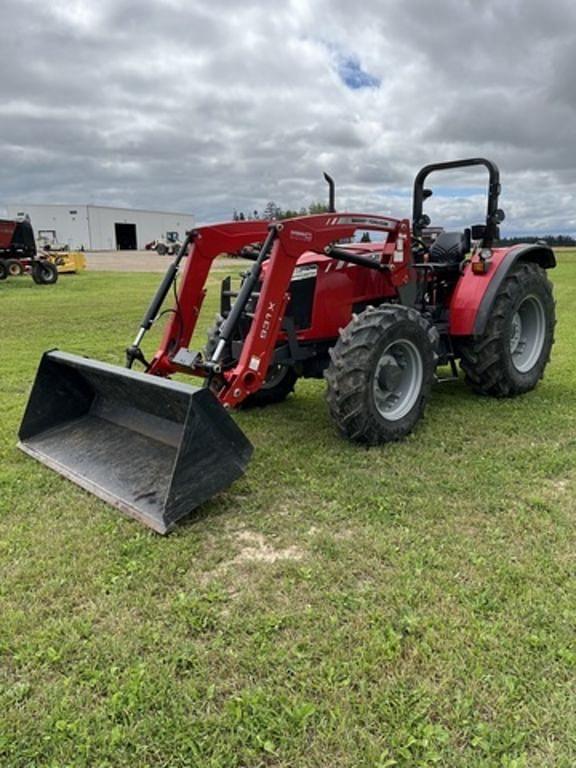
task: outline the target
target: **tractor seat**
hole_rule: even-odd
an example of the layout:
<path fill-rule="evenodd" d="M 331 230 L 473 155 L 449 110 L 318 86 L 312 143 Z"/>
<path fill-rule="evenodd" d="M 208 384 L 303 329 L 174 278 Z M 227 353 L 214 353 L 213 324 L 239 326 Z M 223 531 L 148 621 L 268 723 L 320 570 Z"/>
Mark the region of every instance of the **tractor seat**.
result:
<path fill-rule="evenodd" d="M 467 239 L 464 233 L 460 232 L 441 232 L 429 249 L 429 258 L 431 262 L 448 266 L 457 266 L 462 262 L 466 255 L 468 248 Z"/>

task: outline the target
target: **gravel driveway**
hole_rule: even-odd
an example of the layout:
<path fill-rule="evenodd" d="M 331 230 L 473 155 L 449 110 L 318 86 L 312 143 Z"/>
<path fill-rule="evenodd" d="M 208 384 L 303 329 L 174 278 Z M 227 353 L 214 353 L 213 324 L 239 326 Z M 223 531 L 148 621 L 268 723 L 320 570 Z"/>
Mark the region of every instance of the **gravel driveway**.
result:
<path fill-rule="evenodd" d="M 111 252 L 86 252 L 87 269 L 91 271 L 149 272 L 156 272 L 161 273 L 165 272 L 173 257 L 169 256 L 162 256 L 152 251 L 115 251 Z M 243 267 L 252 263 L 244 259 L 220 257 L 216 262 L 214 266 L 225 268 L 234 267 Z"/>

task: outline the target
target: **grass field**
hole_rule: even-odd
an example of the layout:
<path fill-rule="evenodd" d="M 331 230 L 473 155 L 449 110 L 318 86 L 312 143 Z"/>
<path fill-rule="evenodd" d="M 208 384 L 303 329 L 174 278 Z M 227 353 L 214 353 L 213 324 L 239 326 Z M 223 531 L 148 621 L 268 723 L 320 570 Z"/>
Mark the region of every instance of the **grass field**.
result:
<path fill-rule="evenodd" d="M 24 278 L 0 284 L 2 407 L 0 437 L 0 765 L 4 768 L 47 766 L 198 768 L 443 766 L 472 767 L 576 766 L 576 365 L 572 320 L 576 298 L 576 253 L 567 252 L 554 274 L 559 320 L 552 362 L 538 390 L 517 400 L 495 401 L 472 395 L 461 382 L 436 386 L 424 424 L 404 443 L 366 451 L 341 441 L 330 423 L 320 382 L 303 382 L 284 405 L 238 414 L 237 420 L 257 448 L 247 475 L 166 539 L 154 535 L 16 450 L 16 433 L 41 351 L 56 347 L 119 363 L 159 277 L 155 275 L 86 273 L 43 288 Z M 206 327 L 216 308 L 213 290 L 204 317 Z"/>

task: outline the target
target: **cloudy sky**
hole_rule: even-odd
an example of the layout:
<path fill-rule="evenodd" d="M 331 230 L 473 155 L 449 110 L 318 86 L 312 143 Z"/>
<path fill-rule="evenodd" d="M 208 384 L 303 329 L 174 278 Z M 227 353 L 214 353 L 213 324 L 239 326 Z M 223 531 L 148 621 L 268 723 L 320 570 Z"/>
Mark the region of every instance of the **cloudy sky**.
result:
<path fill-rule="evenodd" d="M 374 211 L 409 216 L 411 180 L 421 164 L 483 154 L 501 165 L 507 232 L 576 232 L 576 3 L 572 0 L 294 0 L 275 3 L 251 0 L 0 0 L 0 202 L 95 203 L 193 212 L 201 222 L 225 219 L 235 210 L 261 209 L 270 199 L 285 207 L 297 207 L 325 197 L 321 171 L 328 170 L 338 181 L 338 209 Z M 483 174 L 446 176 L 444 192 L 428 202 L 434 224 L 481 221 Z"/>

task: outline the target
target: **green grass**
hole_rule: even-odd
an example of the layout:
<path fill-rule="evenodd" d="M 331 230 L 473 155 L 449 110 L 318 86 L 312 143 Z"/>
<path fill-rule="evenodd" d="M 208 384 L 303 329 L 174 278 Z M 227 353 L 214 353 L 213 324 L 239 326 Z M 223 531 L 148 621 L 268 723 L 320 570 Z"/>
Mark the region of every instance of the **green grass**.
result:
<path fill-rule="evenodd" d="M 119 363 L 159 276 L 86 273 L 43 288 L 21 278 L 0 285 L 2 407 L 0 437 L 0 763 L 3 767 L 274 767 L 495 766 L 574 766 L 576 762 L 576 581 L 575 554 L 576 378 L 572 318 L 576 295 L 576 254 L 563 252 L 555 277 L 559 322 L 552 362 L 538 390 L 514 401 L 496 401 L 475 396 L 461 382 L 436 386 L 424 423 L 403 443 L 366 451 L 341 440 L 330 423 L 320 382 L 299 382 L 296 395 L 281 406 L 237 414 L 237 420 L 257 448 L 246 476 L 166 539 L 158 537 L 16 450 L 16 433 L 41 351 L 56 347 Z M 210 321 L 216 302 L 214 290 L 207 302 L 204 326 Z"/>

